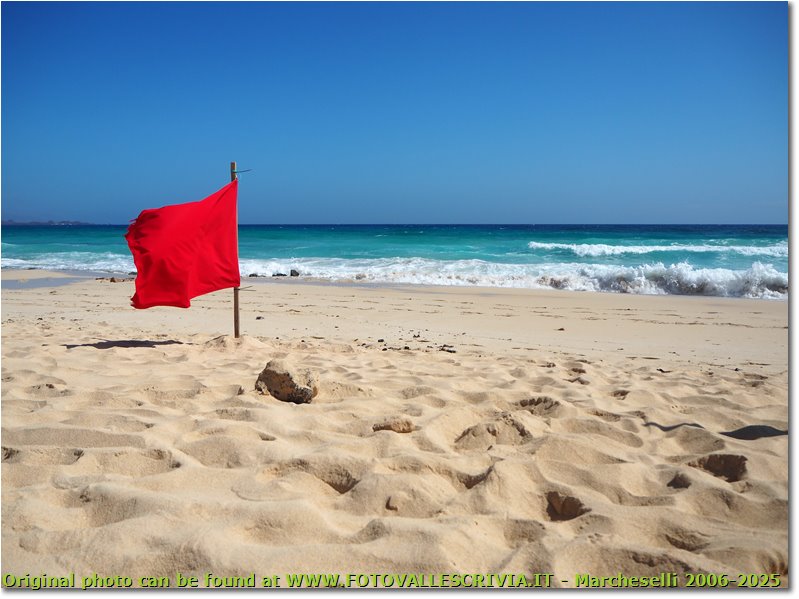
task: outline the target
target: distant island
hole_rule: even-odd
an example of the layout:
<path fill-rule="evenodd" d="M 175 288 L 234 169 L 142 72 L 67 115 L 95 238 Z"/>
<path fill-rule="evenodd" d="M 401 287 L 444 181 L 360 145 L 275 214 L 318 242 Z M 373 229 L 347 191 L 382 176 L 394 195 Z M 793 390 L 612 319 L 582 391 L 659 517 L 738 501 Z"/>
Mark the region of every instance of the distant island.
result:
<path fill-rule="evenodd" d="M 90 223 L 78 221 L 33 221 L 19 222 L 12 220 L 2 220 L 0 223 L 4 226 L 8 225 L 9 226 L 72 226 L 91 225 L 94 223 Z"/>

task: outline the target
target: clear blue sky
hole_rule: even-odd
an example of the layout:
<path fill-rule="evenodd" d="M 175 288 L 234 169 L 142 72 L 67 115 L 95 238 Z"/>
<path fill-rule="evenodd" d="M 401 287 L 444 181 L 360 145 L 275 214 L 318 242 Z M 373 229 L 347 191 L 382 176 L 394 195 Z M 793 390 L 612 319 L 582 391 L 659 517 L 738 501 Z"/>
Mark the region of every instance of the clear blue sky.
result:
<path fill-rule="evenodd" d="M 788 3 L 139 3 L 2 3 L 2 217 L 17 220 L 65 219 L 124 224 L 145 208 L 200 199 L 228 182 L 230 160 L 254 171 L 241 176 L 239 203 L 241 223 L 788 223 Z"/>

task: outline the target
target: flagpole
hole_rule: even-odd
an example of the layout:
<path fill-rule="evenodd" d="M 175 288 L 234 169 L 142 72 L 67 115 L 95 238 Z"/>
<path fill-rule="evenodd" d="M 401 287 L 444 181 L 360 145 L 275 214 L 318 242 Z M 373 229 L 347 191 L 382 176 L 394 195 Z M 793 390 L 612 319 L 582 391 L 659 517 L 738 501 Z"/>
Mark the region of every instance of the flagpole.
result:
<path fill-rule="evenodd" d="M 240 338 L 239 313 L 239 292 L 240 288 L 238 286 L 233 288 L 234 297 L 234 338 Z M 237 166 L 235 161 L 230 162 L 230 169 L 231 183 L 237 179 Z M 236 202 L 236 234 L 237 256 L 238 254 L 238 202 Z"/>

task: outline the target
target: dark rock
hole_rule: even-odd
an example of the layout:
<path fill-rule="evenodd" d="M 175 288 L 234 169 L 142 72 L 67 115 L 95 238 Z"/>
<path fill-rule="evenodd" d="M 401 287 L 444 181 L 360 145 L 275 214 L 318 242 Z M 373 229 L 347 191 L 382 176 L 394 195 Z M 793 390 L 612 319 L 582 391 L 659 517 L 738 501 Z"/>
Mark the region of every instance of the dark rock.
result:
<path fill-rule="evenodd" d="M 255 277 L 259 277 L 262 276 L 256 273 L 252 273 L 247 276 L 251 278 Z"/>
<path fill-rule="evenodd" d="M 298 277 L 300 274 L 297 270 L 293 269 L 291 269 L 290 272 L 290 276 L 293 277 Z"/>
<path fill-rule="evenodd" d="M 265 318 L 262 316 L 258 316 L 257 315 L 256 320 L 262 320 Z"/>
<path fill-rule="evenodd" d="M 284 273 L 276 273 L 271 276 L 273 277 L 284 277 L 288 276 Z"/>
<path fill-rule="evenodd" d="M 255 385 L 255 390 L 263 394 L 267 393 L 279 400 L 298 404 L 309 403 L 318 394 L 319 386 L 317 376 L 308 369 L 300 369 L 293 367 L 281 360 L 270 360 L 259 375 Z"/>

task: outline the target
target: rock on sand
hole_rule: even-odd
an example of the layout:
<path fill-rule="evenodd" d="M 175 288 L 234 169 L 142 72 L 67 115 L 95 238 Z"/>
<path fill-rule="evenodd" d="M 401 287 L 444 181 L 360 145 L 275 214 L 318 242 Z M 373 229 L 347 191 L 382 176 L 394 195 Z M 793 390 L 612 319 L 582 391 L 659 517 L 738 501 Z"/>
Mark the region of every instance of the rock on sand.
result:
<path fill-rule="evenodd" d="M 297 403 L 310 403 L 318 393 L 318 380 L 315 374 L 309 369 L 296 368 L 282 360 L 270 360 L 259 375 L 254 388 L 261 393 L 268 393 L 282 401 Z"/>

